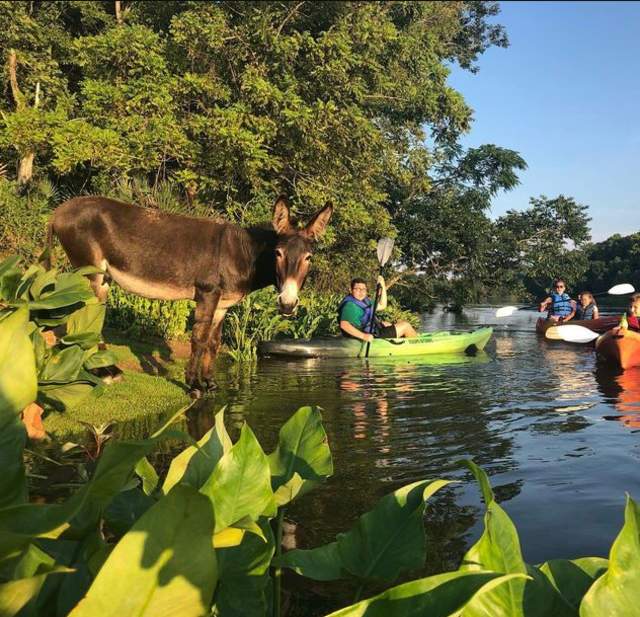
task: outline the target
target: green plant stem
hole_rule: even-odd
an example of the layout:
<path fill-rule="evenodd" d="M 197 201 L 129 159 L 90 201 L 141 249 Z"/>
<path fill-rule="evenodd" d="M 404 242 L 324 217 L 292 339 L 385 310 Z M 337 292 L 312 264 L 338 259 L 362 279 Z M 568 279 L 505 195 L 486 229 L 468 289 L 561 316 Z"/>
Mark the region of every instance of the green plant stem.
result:
<path fill-rule="evenodd" d="M 280 617 L 281 613 L 281 583 L 282 571 L 280 567 L 276 567 L 274 572 L 273 589 L 273 617 Z M 285 508 L 280 508 L 278 513 L 276 533 L 276 539 L 275 556 L 280 557 L 282 550 L 283 524 L 284 514 Z"/>

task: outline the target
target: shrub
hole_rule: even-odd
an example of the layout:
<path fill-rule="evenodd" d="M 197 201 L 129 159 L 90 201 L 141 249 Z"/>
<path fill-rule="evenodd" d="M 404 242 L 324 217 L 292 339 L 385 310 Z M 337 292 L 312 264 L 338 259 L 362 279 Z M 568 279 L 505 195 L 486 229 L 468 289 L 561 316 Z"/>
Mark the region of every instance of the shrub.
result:
<path fill-rule="evenodd" d="M 124 292 L 118 285 L 111 285 L 108 295 L 106 325 L 133 336 L 157 336 L 165 339 L 178 338 L 187 332 L 189 316 L 196 303 L 189 301 L 172 301 L 152 300 Z"/>

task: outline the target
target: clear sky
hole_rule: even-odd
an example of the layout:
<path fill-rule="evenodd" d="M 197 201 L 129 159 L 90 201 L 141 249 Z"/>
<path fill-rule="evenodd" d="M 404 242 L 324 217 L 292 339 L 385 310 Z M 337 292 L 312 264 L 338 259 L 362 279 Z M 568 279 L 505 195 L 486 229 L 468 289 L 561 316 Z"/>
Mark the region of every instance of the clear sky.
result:
<path fill-rule="evenodd" d="M 518 151 L 528 163 L 528 169 L 520 175 L 521 183 L 514 191 L 497 195 L 490 214 L 497 217 L 508 209 L 526 209 L 530 195 L 554 197 L 561 193 L 589 206 L 593 239 L 599 241 L 614 233 L 628 234 L 640 231 L 640 2 L 508 2 L 501 2 L 501 13 L 494 19 L 506 27 L 510 41 L 509 48 L 490 48 L 479 60 L 480 71 L 475 75 L 455 68 L 449 83 L 461 92 L 474 111 L 474 127 L 462 142 L 467 146 L 491 143 Z"/>

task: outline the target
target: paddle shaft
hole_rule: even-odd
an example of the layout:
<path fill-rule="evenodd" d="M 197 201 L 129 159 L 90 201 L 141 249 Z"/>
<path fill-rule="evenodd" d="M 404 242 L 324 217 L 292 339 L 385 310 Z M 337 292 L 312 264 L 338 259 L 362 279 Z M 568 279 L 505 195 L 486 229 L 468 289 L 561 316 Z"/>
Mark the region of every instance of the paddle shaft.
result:
<path fill-rule="evenodd" d="M 370 334 L 374 335 L 373 334 L 373 330 L 375 329 L 375 315 L 381 293 L 381 287 L 380 283 L 377 283 L 373 306 L 372 309 L 372 313 L 369 325 Z M 368 358 L 369 354 L 371 341 L 367 341 L 366 345 L 365 354 L 365 358 Z M 382 275 L 382 265 L 379 270 L 379 275 Z"/>

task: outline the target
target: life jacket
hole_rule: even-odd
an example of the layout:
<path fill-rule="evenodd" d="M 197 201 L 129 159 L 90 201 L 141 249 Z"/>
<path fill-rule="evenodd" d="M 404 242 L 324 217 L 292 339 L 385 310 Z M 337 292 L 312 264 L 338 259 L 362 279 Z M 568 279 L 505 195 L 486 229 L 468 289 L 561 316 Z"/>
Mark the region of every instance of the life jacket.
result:
<path fill-rule="evenodd" d="M 550 295 L 552 302 L 549 308 L 548 317 L 554 316 L 565 317 L 571 314 L 573 308 L 570 297 L 567 293 L 559 294 L 552 292 Z"/>
<path fill-rule="evenodd" d="M 594 311 L 596 305 L 593 302 L 583 308 L 581 304 L 577 304 L 575 319 L 580 320 L 589 320 L 593 319 Z"/>
<path fill-rule="evenodd" d="M 373 311 L 372 303 L 368 298 L 363 301 L 358 300 L 349 293 L 341 302 L 338 308 L 338 323 L 340 323 L 342 310 L 347 303 L 352 302 L 365 311 L 361 319 L 360 328 L 363 332 L 369 333 L 377 331 L 377 324 L 375 319 L 371 319 Z"/>

